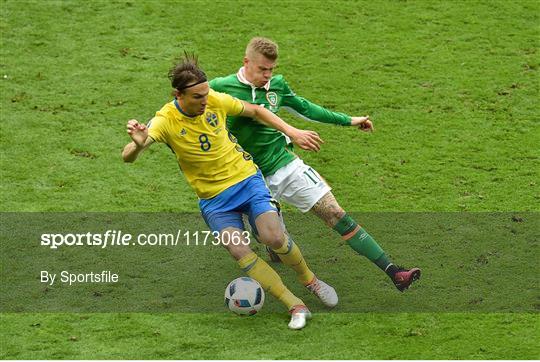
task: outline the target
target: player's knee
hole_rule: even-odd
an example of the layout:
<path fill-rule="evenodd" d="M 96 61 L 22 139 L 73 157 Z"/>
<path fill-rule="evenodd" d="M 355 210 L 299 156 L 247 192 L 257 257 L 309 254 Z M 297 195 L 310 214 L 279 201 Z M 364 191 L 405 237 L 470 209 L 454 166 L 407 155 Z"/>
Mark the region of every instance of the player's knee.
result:
<path fill-rule="evenodd" d="M 266 231 L 264 235 L 259 235 L 261 241 L 266 245 L 272 248 L 273 249 L 277 249 L 284 245 L 286 239 L 283 230 L 279 228 L 274 229 Z"/>
<path fill-rule="evenodd" d="M 248 245 L 232 243 L 221 243 L 234 259 L 238 260 L 247 255 L 252 251 L 250 247 Z"/>

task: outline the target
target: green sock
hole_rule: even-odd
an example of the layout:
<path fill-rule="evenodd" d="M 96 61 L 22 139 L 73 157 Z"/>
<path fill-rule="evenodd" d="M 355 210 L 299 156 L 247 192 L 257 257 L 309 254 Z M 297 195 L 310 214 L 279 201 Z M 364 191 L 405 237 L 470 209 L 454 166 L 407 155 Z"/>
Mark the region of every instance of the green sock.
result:
<path fill-rule="evenodd" d="M 333 228 L 335 230 L 341 235 L 344 240 L 346 240 L 350 247 L 357 252 L 357 253 L 366 257 L 381 269 L 386 272 L 393 264 L 386 255 L 383 250 L 373 238 L 346 213 L 337 223 Z"/>

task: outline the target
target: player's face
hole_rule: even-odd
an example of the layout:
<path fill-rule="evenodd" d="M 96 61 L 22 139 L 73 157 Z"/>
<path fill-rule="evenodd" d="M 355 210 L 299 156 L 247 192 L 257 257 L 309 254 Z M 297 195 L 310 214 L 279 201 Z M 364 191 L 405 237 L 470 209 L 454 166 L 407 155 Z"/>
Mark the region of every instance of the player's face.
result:
<path fill-rule="evenodd" d="M 189 115 L 200 115 L 204 113 L 207 104 L 209 91 L 209 87 L 208 82 L 205 82 L 194 86 L 190 88 L 185 89 L 183 93 L 178 94 L 178 100 L 183 111 Z"/>
<path fill-rule="evenodd" d="M 276 65 L 276 61 L 270 60 L 263 55 L 258 53 L 256 53 L 249 57 L 244 57 L 244 65 L 245 75 L 248 81 L 257 87 L 261 87 L 265 85 L 270 79 Z"/>

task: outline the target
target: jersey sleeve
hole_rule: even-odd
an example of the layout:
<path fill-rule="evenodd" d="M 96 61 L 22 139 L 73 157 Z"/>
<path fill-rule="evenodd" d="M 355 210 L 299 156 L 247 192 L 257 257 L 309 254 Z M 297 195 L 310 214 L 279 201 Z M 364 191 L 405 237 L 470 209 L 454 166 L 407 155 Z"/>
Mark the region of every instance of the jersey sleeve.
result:
<path fill-rule="evenodd" d="M 220 97 L 221 103 L 225 110 L 228 116 L 236 116 L 243 112 L 244 110 L 244 106 L 242 102 L 237 98 L 236 98 L 224 93 L 220 93 Z"/>
<path fill-rule="evenodd" d="M 305 119 L 324 123 L 335 124 L 345 126 L 351 126 L 351 117 L 348 115 L 343 113 L 331 111 L 323 107 L 313 103 L 302 97 L 297 96 L 290 88 L 286 81 L 283 81 L 284 86 L 283 93 L 283 102 L 282 106 L 291 113 Z"/>
<path fill-rule="evenodd" d="M 209 87 L 218 92 L 222 92 L 219 85 L 220 85 L 219 78 L 215 78 L 209 81 Z"/>
<path fill-rule="evenodd" d="M 156 142 L 166 143 L 166 139 L 165 135 L 166 135 L 165 129 L 166 123 L 166 118 L 159 114 L 159 112 L 147 123 L 148 131 L 148 135 Z"/>

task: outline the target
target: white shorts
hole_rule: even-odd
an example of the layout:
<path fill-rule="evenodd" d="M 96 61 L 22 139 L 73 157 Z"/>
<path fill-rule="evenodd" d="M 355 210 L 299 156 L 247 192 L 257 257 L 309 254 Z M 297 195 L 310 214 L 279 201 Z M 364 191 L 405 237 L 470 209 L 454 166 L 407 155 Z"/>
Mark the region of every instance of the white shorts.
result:
<path fill-rule="evenodd" d="M 281 168 L 274 174 L 265 178 L 267 184 L 274 198 L 278 201 L 283 201 L 294 206 L 304 213 L 308 212 L 313 206 L 318 201 L 327 193 L 332 189 L 314 169 L 307 165 L 300 159 L 297 158 L 287 165 Z"/>

